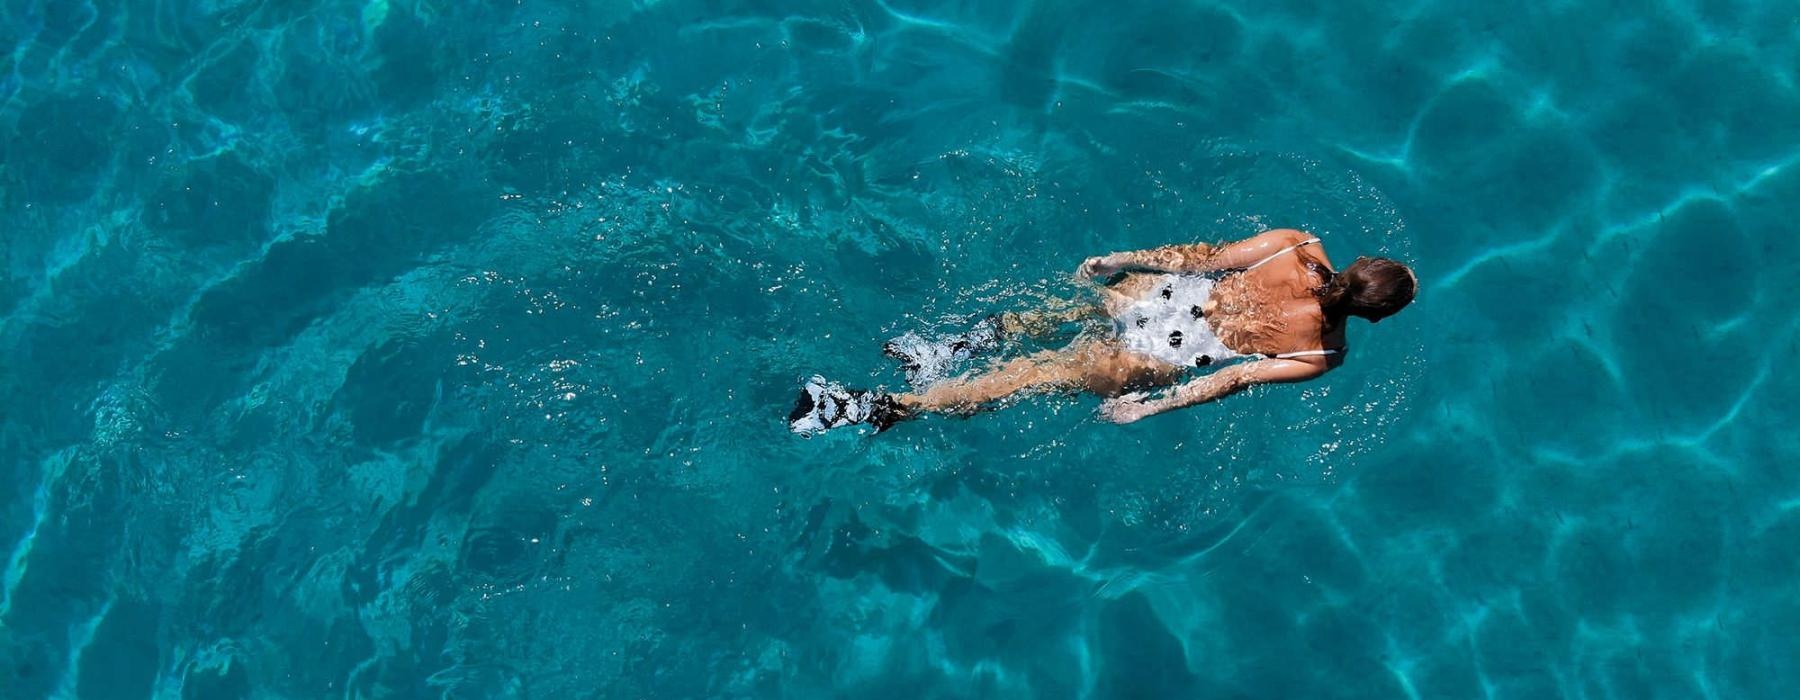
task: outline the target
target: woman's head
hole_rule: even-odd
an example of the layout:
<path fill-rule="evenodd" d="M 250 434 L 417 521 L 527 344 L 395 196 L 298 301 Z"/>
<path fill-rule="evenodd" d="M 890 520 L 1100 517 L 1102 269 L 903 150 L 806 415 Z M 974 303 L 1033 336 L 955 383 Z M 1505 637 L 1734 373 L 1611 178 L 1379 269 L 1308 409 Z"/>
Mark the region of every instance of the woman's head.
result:
<path fill-rule="evenodd" d="M 1376 322 L 1401 310 L 1413 300 L 1417 291 L 1417 278 L 1406 265 L 1392 259 L 1380 257 L 1362 257 L 1335 275 L 1321 293 L 1321 305 L 1329 313 L 1358 316 Z"/>

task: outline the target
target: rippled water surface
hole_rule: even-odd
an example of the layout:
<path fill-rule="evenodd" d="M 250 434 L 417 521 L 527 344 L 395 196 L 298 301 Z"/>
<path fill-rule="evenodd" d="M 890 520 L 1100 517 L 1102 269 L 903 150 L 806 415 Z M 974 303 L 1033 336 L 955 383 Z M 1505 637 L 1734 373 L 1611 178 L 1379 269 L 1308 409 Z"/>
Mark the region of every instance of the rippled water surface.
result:
<path fill-rule="evenodd" d="M 5 0 L 0 5 L 0 528 L 0 697 L 660 697 L 1787 698 L 1800 683 L 1800 458 L 1795 211 L 1800 189 L 1800 8 L 1789 2 L 1106 2 L 373 0 L 352 2 Z M 883 435 L 788 436 L 782 422 L 799 379 L 816 372 L 857 385 L 904 385 L 881 341 L 1079 294 L 1066 277 L 1085 255 L 1175 241 L 1232 239 L 1279 225 L 1315 231 L 1339 260 L 1380 253 L 1415 261 L 1424 287 L 1416 306 L 1378 327 L 1353 326 L 1349 364 L 1314 384 L 1273 388 L 1122 427 L 1096 421 L 1094 398 L 1037 397 L 996 415 L 912 422 Z"/>

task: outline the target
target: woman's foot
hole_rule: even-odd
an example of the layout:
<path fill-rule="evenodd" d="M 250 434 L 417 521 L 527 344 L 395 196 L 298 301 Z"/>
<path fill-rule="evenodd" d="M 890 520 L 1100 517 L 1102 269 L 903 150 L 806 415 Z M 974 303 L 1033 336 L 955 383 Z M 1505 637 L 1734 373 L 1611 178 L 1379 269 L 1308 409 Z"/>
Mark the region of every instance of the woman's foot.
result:
<path fill-rule="evenodd" d="M 866 424 L 872 426 L 875 432 L 880 432 L 905 417 L 907 411 L 888 394 L 883 392 L 848 389 L 834 382 L 828 382 L 819 376 L 814 376 L 803 387 L 789 416 L 790 431 L 808 437 L 819 432 L 844 426 Z"/>
<path fill-rule="evenodd" d="M 999 347 L 1003 334 L 1000 316 L 995 315 L 984 318 L 964 333 L 932 339 L 910 332 L 884 343 L 884 354 L 900 362 L 909 382 L 916 387 L 928 386 L 951 376 L 960 365 L 976 355 Z"/>

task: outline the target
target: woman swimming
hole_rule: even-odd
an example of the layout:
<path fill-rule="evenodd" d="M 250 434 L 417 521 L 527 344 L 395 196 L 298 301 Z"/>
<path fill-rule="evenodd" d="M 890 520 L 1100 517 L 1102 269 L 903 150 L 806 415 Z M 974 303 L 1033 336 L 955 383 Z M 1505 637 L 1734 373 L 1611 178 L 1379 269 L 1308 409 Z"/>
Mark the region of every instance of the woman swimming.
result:
<path fill-rule="evenodd" d="M 1346 352 L 1345 325 L 1351 315 L 1378 322 L 1410 304 L 1417 291 L 1417 278 L 1407 266 L 1387 258 L 1361 257 L 1341 271 L 1334 271 L 1318 238 L 1299 231 L 1281 228 L 1225 245 L 1188 244 L 1088 258 L 1075 273 L 1084 280 L 1108 276 L 1100 302 L 1063 311 L 1002 315 L 948 346 L 948 352 L 965 354 L 994 344 L 991 340 L 1013 334 L 1035 334 L 1081 318 L 1108 317 L 1112 326 L 1102 334 L 1079 337 L 1065 349 L 1036 353 L 937 384 L 913 394 L 850 390 L 815 376 L 802 391 L 788 420 L 794 433 L 807 434 L 844 425 L 869 424 L 879 431 L 900 421 L 932 413 L 969 414 L 1016 395 L 1038 392 L 1087 390 L 1105 398 L 1100 413 L 1112 422 L 1129 423 L 1159 413 L 1213 401 L 1257 384 L 1301 382 L 1315 378 L 1341 364 Z M 922 359 L 890 344 L 889 353 L 915 365 Z M 1143 391 L 1161 387 L 1174 387 L 1155 397 Z M 1189 378 L 1195 371 L 1216 366 L 1212 371 Z"/>

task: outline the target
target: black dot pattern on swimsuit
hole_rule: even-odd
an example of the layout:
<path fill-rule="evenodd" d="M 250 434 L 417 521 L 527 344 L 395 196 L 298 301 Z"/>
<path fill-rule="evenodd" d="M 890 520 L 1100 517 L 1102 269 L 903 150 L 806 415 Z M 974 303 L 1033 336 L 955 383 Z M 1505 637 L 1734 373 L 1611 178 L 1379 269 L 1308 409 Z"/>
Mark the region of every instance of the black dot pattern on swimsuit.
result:
<path fill-rule="evenodd" d="M 1206 367 L 1241 355 L 1223 344 L 1206 317 L 1204 310 L 1217 279 L 1201 275 L 1165 275 L 1157 291 L 1131 305 L 1116 321 L 1116 330 L 1122 345 L 1128 350 L 1153 357 L 1171 365 L 1186 368 Z"/>

